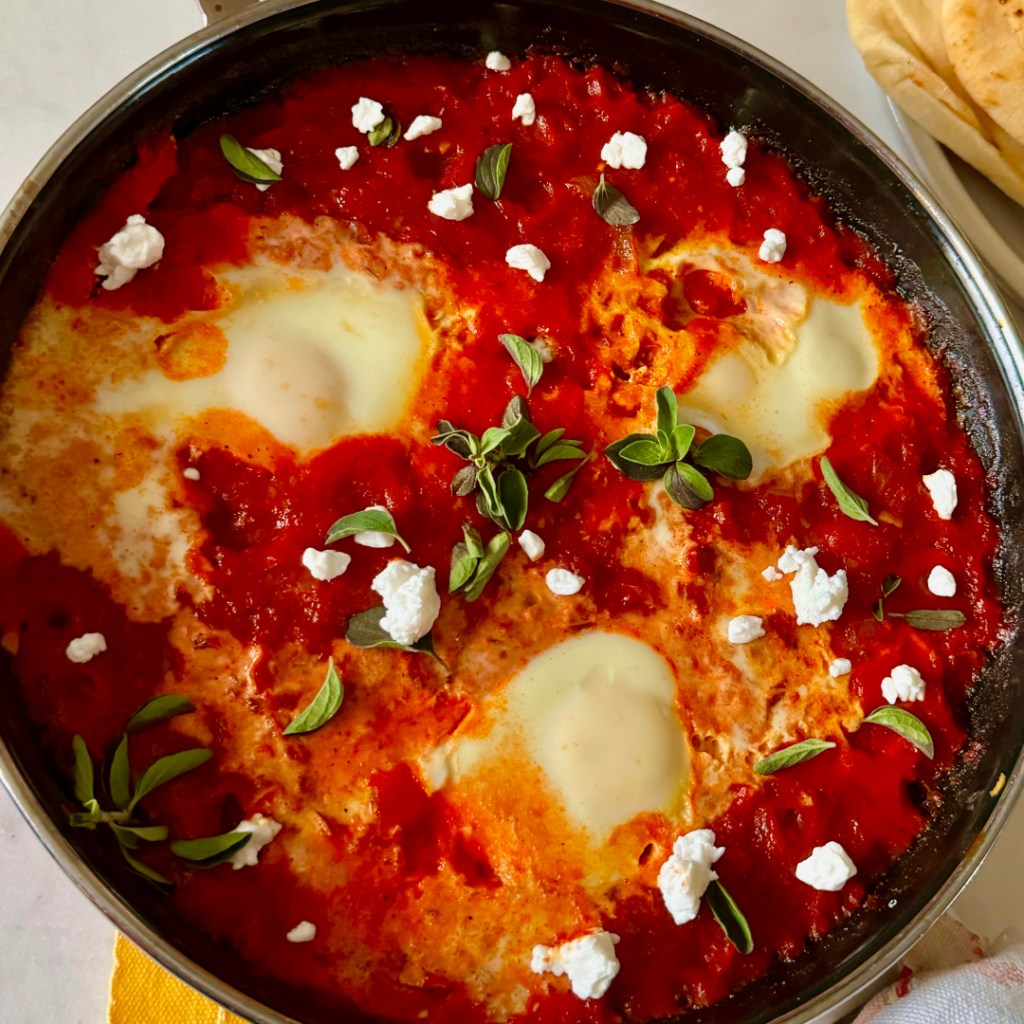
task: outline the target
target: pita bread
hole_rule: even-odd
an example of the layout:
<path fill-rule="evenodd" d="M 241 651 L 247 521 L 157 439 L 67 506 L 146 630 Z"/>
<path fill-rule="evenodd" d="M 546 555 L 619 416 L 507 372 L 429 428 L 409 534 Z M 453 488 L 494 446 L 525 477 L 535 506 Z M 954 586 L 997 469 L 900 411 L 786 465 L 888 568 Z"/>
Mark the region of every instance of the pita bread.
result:
<path fill-rule="evenodd" d="M 974 100 L 957 78 L 946 47 L 941 20 L 942 0 L 846 0 L 849 30 L 869 72 L 896 104 L 940 142 L 977 169 L 1014 200 L 1024 206 L 1024 146 L 1008 136 Z"/>
<path fill-rule="evenodd" d="M 1017 141 L 1024 142 L 1024 0 L 943 0 L 941 16 L 942 31 L 955 73 L 974 101 Z"/>

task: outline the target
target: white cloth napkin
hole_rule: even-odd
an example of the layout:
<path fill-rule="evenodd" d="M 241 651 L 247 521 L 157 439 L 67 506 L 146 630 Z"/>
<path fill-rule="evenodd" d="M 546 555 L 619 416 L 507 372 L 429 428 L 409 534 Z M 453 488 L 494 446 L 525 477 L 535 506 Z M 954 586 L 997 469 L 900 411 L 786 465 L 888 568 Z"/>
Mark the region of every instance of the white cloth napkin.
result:
<path fill-rule="evenodd" d="M 874 997 L 857 1016 L 854 1024 L 1024 1024 L 1024 944 L 1006 946 L 987 955 L 978 937 L 954 918 L 946 915 L 906 957 L 902 975 L 897 982 Z"/>

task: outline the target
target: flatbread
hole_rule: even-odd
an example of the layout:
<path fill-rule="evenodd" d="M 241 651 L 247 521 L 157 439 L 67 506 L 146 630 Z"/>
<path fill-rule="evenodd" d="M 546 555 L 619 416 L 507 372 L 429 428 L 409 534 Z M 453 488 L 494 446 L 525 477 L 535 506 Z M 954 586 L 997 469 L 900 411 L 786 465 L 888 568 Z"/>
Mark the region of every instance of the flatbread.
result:
<path fill-rule="evenodd" d="M 1024 142 L 1024 0 L 942 0 L 941 24 L 947 50 L 956 75 L 974 101 L 1017 141 Z"/>
<path fill-rule="evenodd" d="M 946 47 L 941 20 L 942 0 L 846 0 L 850 34 L 864 61 L 867 69 L 894 102 L 940 142 L 977 169 L 1015 201 L 1024 206 L 1024 146 L 1006 134 L 974 100 L 957 78 Z"/>

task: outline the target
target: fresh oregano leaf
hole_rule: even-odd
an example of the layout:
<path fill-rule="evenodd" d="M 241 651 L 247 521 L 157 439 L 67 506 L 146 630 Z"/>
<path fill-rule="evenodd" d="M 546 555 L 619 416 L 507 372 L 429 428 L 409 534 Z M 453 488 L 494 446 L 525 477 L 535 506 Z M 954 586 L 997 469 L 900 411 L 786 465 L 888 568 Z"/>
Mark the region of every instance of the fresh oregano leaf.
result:
<path fill-rule="evenodd" d="M 946 631 L 963 626 L 967 620 L 966 615 L 962 612 L 955 610 L 931 609 L 920 609 L 904 613 L 889 612 L 891 617 L 901 618 L 914 628 L 933 631 Z"/>
<path fill-rule="evenodd" d="M 526 480 L 522 472 L 514 466 L 509 466 L 501 474 L 498 480 L 498 489 L 505 520 L 513 531 L 521 529 L 525 521 L 528 508 L 528 489 Z"/>
<path fill-rule="evenodd" d="M 489 427 L 481 437 L 478 455 L 483 456 L 489 454 L 499 448 L 502 444 L 509 436 L 511 432 L 511 428 L 498 427 Z"/>
<path fill-rule="evenodd" d="M 220 147 L 225 158 L 237 176 L 248 182 L 258 184 L 268 184 L 282 180 L 281 175 L 274 171 L 260 158 L 243 146 L 231 135 L 225 134 L 220 136 Z"/>
<path fill-rule="evenodd" d="M 571 441 L 554 445 L 547 449 L 535 462 L 535 468 L 539 468 L 553 461 L 584 458 L 586 453 L 581 450 L 578 442 Z"/>
<path fill-rule="evenodd" d="M 592 451 L 573 469 L 556 480 L 545 492 L 545 497 L 552 502 L 560 502 L 567 495 L 576 476 L 584 466 L 588 464 L 595 456 Z"/>
<path fill-rule="evenodd" d="M 464 542 L 467 548 L 468 553 L 475 557 L 479 558 L 483 557 L 485 550 L 481 535 L 478 530 L 468 524 L 464 524 L 463 529 Z"/>
<path fill-rule="evenodd" d="M 139 801 L 156 788 L 205 763 L 213 756 L 209 749 L 201 748 L 194 748 L 160 758 L 146 770 L 138 782 L 135 792 L 126 810 L 131 812 Z"/>
<path fill-rule="evenodd" d="M 117 839 L 122 845 L 134 850 L 138 848 L 140 839 L 150 842 L 157 842 L 165 840 L 168 836 L 168 828 L 164 826 L 126 826 L 110 821 L 110 827 Z"/>
<path fill-rule="evenodd" d="M 344 687 L 331 656 L 325 680 L 314 699 L 300 714 L 295 717 L 284 731 L 284 735 L 295 735 L 313 732 L 329 722 L 341 707 L 344 695 Z"/>
<path fill-rule="evenodd" d="M 658 434 L 664 433 L 669 438 L 678 424 L 677 399 L 673 390 L 670 386 L 666 385 L 658 389 L 656 393 L 656 406 L 657 412 L 656 423 Z"/>
<path fill-rule="evenodd" d="M 672 453 L 657 441 L 645 435 L 640 439 L 634 441 L 620 449 L 617 453 L 619 458 L 627 462 L 647 467 L 660 467 L 663 471 L 665 466 L 672 460 Z"/>
<path fill-rule="evenodd" d="M 470 494 L 476 489 L 478 469 L 475 465 L 470 464 L 460 469 L 452 480 L 451 485 L 451 490 L 453 495 L 460 497 L 466 496 Z"/>
<path fill-rule="evenodd" d="M 501 442 L 500 453 L 503 458 L 519 457 L 524 454 L 531 443 L 540 436 L 540 431 L 526 418 L 517 420 L 508 430 L 508 436 Z"/>
<path fill-rule="evenodd" d="M 449 593 L 455 593 L 469 583 L 475 572 L 480 557 L 471 554 L 464 542 L 458 542 L 454 546 L 452 551 L 448 590 Z"/>
<path fill-rule="evenodd" d="M 756 773 L 763 775 L 769 775 L 781 769 L 787 768 L 811 759 L 824 751 L 836 747 L 835 743 L 814 738 L 810 738 L 779 750 L 754 764 L 753 769 Z"/>
<path fill-rule="evenodd" d="M 747 920 L 719 880 L 713 880 L 705 891 L 704 897 L 726 936 L 741 954 L 746 955 L 752 952 L 754 945 L 753 939 Z"/>
<path fill-rule="evenodd" d="M 522 420 L 530 421 L 530 415 L 528 406 L 525 399 L 521 395 L 516 395 L 510 400 L 503 413 L 501 422 L 501 426 L 508 429 L 513 427 Z"/>
<path fill-rule="evenodd" d="M 79 802 L 84 805 L 94 800 L 94 772 L 93 763 L 84 739 L 79 735 L 75 735 L 72 742 L 75 761 L 74 778 L 74 793 Z"/>
<path fill-rule="evenodd" d="M 514 334 L 500 334 L 499 339 L 521 371 L 529 393 L 540 380 L 543 374 L 544 364 L 540 354 L 523 338 Z"/>
<path fill-rule="evenodd" d="M 538 441 L 534 451 L 534 457 L 538 459 L 544 452 L 563 436 L 565 432 L 565 428 L 555 428 L 546 434 Z"/>
<path fill-rule="evenodd" d="M 895 575 L 890 575 L 884 580 L 881 590 L 881 594 L 873 609 L 873 616 L 880 622 L 884 620 L 884 601 L 899 587 L 902 582 L 901 578 Z"/>
<path fill-rule="evenodd" d="M 104 820 L 104 814 L 98 802 L 94 798 L 83 802 L 84 812 L 79 812 L 69 815 L 69 822 L 72 827 L 86 828 L 91 830 L 95 829 L 96 824 Z"/>
<path fill-rule="evenodd" d="M 742 480 L 747 479 L 752 471 L 752 457 L 746 445 L 738 439 L 726 434 L 717 434 L 708 438 L 697 447 L 692 457 L 695 464 L 731 479 Z"/>
<path fill-rule="evenodd" d="M 630 479 L 641 482 L 647 482 L 661 478 L 665 472 L 664 464 L 650 466 L 632 462 L 623 458 L 621 454 L 623 449 L 638 441 L 644 441 L 656 444 L 649 434 L 636 433 L 629 435 L 605 447 L 605 455 L 617 469 Z"/>
<path fill-rule="evenodd" d="M 433 641 L 430 632 L 412 645 L 405 645 L 398 642 L 381 627 L 380 623 L 387 611 L 382 605 L 354 616 L 349 622 L 346 631 L 345 639 L 355 647 L 364 649 L 377 648 L 395 649 L 409 653 L 426 654 L 438 663 L 447 673 L 448 669 L 444 661 L 434 652 Z"/>
<path fill-rule="evenodd" d="M 877 526 L 877 521 L 869 515 L 867 502 L 844 484 L 839 478 L 827 457 L 822 457 L 820 464 L 824 479 L 835 497 L 842 512 L 853 520 L 864 521 Z"/>
<path fill-rule="evenodd" d="M 685 462 L 679 461 L 670 466 L 665 473 L 664 480 L 666 491 L 674 502 L 690 510 L 698 510 L 714 497 L 713 489 L 706 479 L 701 473 Z"/>
<path fill-rule="evenodd" d="M 466 592 L 466 601 L 475 601 L 480 595 L 509 549 L 511 538 L 508 532 L 500 532 L 490 539 L 480 560 L 474 577 Z"/>
<path fill-rule="evenodd" d="M 189 862 L 190 866 L 202 869 L 210 868 L 228 860 L 249 843 L 253 833 L 235 831 L 216 836 L 190 840 L 175 840 L 171 842 L 170 849 L 176 855 Z"/>
<path fill-rule="evenodd" d="M 437 434 L 431 438 L 431 443 L 438 446 L 443 445 L 463 459 L 470 460 L 479 450 L 479 439 L 467 431 L 457 429 L 448 420 L 440 420 L 437 425 Z"/>
<path fill-rule="evenodd" d="M 124 858 L 134 872 L 163 886 L 171 886 L 173 883 L 168 879 L 133 856 L 126 845 L 122 843 L 119 847 Z"/>
<path fill-rule="evenodd" d="M 640 219 L 639 213 L 628 201 L 619 189 L 605 181 L 603 173 L 598 185 L 594 192 L 592 203 L 595 212 L 607 223 L 614 226 L 627 226 L 637 223 Z"/>
<path fill-rule="evenodd" d="M 387 116 L 367 133 L 367 138 L 371 147 L 377 147 L 388 142 L 389 147 L 395 144 L 390 141 L 394 133 L 395 121 L 389 116 Z"/>
<path fill-rule="evenodd" d="M 112 801 L 119 810 L 126 809 L 131 800 L 130 781 L 130 771 L 128 755 L 128 736 L 126 732 L 121 736 L 112 756 L 109 774 L 109 790 Z"/>
<path fill-rule="evenodd" d="M 478 190 L 488 198 L 495 200 L 499 198 L 504 184 L 510 159 L 512 144 L 497 144 L 486 149 L 476 162 L 475 177 L 475 183 Z"/>
<path fill-rule="evenodd" d="M 889 705 L 883 705 L 876 709 L 863 719 L 863 723 L 879 724 L 894 731 L 912 744 L 930 759 L 934 759 L 934 743 L 926 726 L 915 716 L 904 709 Z"/>
<path fill-rule="evenodd" d="M 695 432 L 695 428 L 688 424 L 679 424 L 673 430 L 671 436 L 671 446 L 674 456 L 677 461 L 682 460 L 689 452 Z"/>
<path fill-rule="evenodd" d="M 173 694 L 163 694 L 146 701 L 133 715 L 126 727 L 125 732 L 131 735 L 177 716 L 193 712 L 195 709 L 193 704 L 185 697 Z"/>
<path fill-rule="evenodd" d="M 410 546 L 398 532 L 390 512 L 369 508 L 359 512 L 350 514 L 339 519 L 331 526 L 324 541 L 326 546 L 357 533 L 370 531 L 384 533 L 397 539 L 407 552 L 411 550 Z"/>

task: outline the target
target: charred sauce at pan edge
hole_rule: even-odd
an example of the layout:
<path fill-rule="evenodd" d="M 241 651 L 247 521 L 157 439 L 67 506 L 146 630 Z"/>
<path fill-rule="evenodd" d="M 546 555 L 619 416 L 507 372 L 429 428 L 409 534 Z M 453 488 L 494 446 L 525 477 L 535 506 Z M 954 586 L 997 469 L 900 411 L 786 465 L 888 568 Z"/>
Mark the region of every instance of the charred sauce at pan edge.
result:
<path fill-rule="evenodd" d="M 623 259 L 614 231 L 596 217 L 576 178 L 593 177 L 600 149 L 613 131 L 636 131 L 649 142 L 645 168 L 613 176 L 643 217 L 637 231 L 675 239 L 709 231 L 755 249 L 766 227 L 782 228 L 795 273 L 826 290 L 858 272 L 889 285 L 888 272 L 855 234 L 833 222 L 822 200 L 810 197 L 781 158 L 750 148 L 744 188 L 727 186 L 713 126 L 704 114 L 668 95 L 645 96 L 601 68 L 576 71 L 559 59 L 534 57 L 501 74 L 438 58 L 382 61 L 330 71 L 293 86 L 281 98 L 201 129 L 183 141 L 157 136 L 68 239 L 48 279 L 49 294 L 70 305 L 93 302 L 171 320 L 185 311 L 216 307 L 219 292 L 207 265 L 246 261 L 250 217 L 288 213 L 353 221 L 363 233 L 419 242 L 452 262 L 455 296 L 481 311 L 480 339 L 505 331 L 558 336 L 561 357 L 547 367 L 535 417 L 542 431 L 556 426 L 601 445 L 580 398 L 606 372 L 596 357 L 601 339 L 578 335 L 578 295 L 602 263 Z M 712 825 L 728 853 L 716 869 L 749 921 L 757 947 L 744 958 L 728 943 L 706 905 L 687 927 L 674 926 L 656 891 L 622 902 L 603 926 L 620 935 L 621 971 L 605 998 L 587 1003 L 558 992 L 529 1000 L 532 1021 L 644 1019 L 715 1001 L 802 949 L 860 906 L 872 877 L 906 849 L 928 821 L 920 799 L 963 746 L 962 700 L 1000 622 L 989 571 L 999 538 L 984 509 L 983 470 L 953 416 L 912 388 L 884 407 L 873 397 L 833 422 L 830 457 L 851 487 L 883 508 L 933 524 L 914 533 L 845 520 L 811 484 L 797 497 L 722 487 L 715 502 L 693 515 L 698 537 L 799 539 L 819 546 L 822 566 L 849 572 L 851 597 L 831 636 L 835 651 L 858 665 L 850 684 L 868 709 L 881 703 L 880 680 L 899 661 L 917 661 L 932 670 L 925 702 L 914 706 L 936 740 L 934 765 L 889 730 L 863 728 L 837 749 L 773 777 L 759 792 L 739 787 L 730 810 Z M 205 514 L 214 598 L 198 610 L 209 623 L 272 650 L 292 640 L 325 655 L 349 615 L 364 608 L 370 580 L 392 554 L 354 561 L 341 586 L 311 604 L 293 586 L 303 548 L 331 522 L 336 510 L 387 501 L 421 564 L 436 565 L 442 578 L 466 508 L 447 491 L 455 457 L 437 449 L 411 450 L 399 436 L 348 437 L 307 463 L 285 460 L 273 475 L 216 449 L 200 457 L 202 484 L 192 496 Z M 132 623 L 94 580 L 47 557 L 33 560 L 2 530 L 0 623 L 20 635 L 16 666 L 28 706 L 50 746 L 65 763 L 72 732 L 100 752 L 175 664 L 161 625 Z M 257 968 L 305 987 L 314 1001 L 340 997 L 330 965 L 282 938 L 299 919 L 383 914 L 390 898 L 414 898 L 416 881 L 447 860 L 473 887 L 499 885 L 485 851 L 467 846 L 443 794 L 427 796 L 406 766 L 372 777 L 379 823 L 377 842 L 396 856 L 338 903 L 298 882 L 284 860 L 265 856 L 258 870 L 196 872 L 183 879 L 174 899 L 188 918 L 228 936 Z M 642 490 L 599 464 L 581 476 L 565 502 L 545 509 L 566 564 L 588 577 L 597 604 L 611 610 L 643 607 L 655 590 L 643 574 L 606 570 Z M 254 797 L 250 780 L 217 772 L 215 760 L 150 798 L 151 812 L 188 835 L 232 828 Z M 520 383 L 499 345 L 483 344 L 463 378 L 443 383 L 465 426 L 478 431 L 495 421 Z M 139 211 L 166 236 L 165 258 L 117 292 L 96 291 L 94 249 Z M 451 144 L 443 154 L 407 144 L 373 150 L 351 125 L 348 109 L 362 95 L 380 98 L 405 125 L 424 111 L 441 113 Z M 409 988 L 382 972 L 362 1008 L 392 1019 L 475 1020 L 481 1015 L 456 984 Z M 472 181 L 475 159 L 489 144 L 514 141 L 513 163 L 499 204 L 474 196 L 475 215 L 453 224 L 426 212 L 431 192 Z M 905 578 L 890 607 L 955 607 L 968 613 L 968 626 L 949 633 L 921 634 L 892 619 L 876 623 L 869 606 L 889 572 Z M 285 154 L 284 180 L 263 194 L 231 175 L 216 142 L 223 131 Z M 794 879 L 793 868 L 812 846 L 840 841 L 859 871 L 840 893 L 818 892 Z M 919 480 L 939 462 L 956 474 L 962 511 L 952 523 L 930 520 Z M 554 264 L 542 287 L 504 266 L 504 251 L 523 240 L 540 246 Z M 101 629 L 115 655 L 74 666 L 63 655 L 70 638 Z M 937 560 L 963 580 L 955 599 L 928 596 L 922 579 Z M 709 321 L 728 312 L 729 300 L 694 280 L 687 298 Z M 530 130 L 508 120 L 514 97 L 529 90 L 543 115 Z M 159 728 L 134 740 L 142 758 L 182 745 L 170 730 Z M 358 144 L 361 158 L 349 172 L 339 172 L 333 149 Z M 486 594 L 472 613 L 487 615 Z"/>

